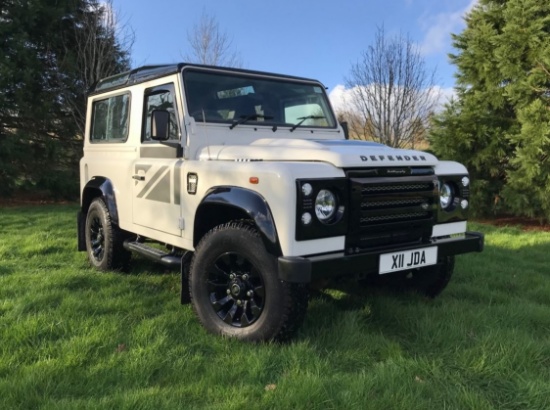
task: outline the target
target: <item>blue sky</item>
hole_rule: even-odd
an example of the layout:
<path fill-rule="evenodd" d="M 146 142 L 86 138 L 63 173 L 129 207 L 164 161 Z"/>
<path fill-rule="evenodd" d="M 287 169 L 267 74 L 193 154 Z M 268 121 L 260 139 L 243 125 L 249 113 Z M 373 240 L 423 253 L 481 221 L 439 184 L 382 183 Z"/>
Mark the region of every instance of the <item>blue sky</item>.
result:
<path fill-rule="evenodd" d="M 158 0 L 154 2 L 139 0 L 112 0 L 120 23 L 130 25 L 136 36 L 132 57 L 132 66 L 183 61 L 183 57 L 188 51 L 187 33 L 199 20 L 203 12 L 215 16 L 220 26 L 232 39 L 234 47 L 240 54 L 245 68 L 315 78 L 323 82 L 332 93 L 343 85 L 352 65 L 372 41 L 377 26 L 383 24 L 388 35 L 401 33 L 408 34 L 421 48 L 429 68 L 437 68 L 437 82 L 445 95 L 450 95 L 454 82 L 454 66 L 449 64 L 447 54 L 452 51 L 450 33 L 459 33 L 464 29 L 463 16 L 475 4 L 476 0 L 345 0 L 334 1 L 322 0 L 275 0 L 271 1 L 233 0 L 210 0 L 202 1 L 176 0 Z"/>

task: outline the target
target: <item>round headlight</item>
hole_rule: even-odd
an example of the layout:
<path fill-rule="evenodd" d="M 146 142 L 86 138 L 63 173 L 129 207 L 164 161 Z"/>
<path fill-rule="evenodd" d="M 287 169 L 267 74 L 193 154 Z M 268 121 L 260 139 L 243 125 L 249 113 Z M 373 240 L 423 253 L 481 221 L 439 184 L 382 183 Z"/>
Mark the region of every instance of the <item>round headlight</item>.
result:
<path fill-rule="evenodd" d="M 328 223 L 335 214 L 337 209 L 336 197 L 330 190 L 322 189 L 317 195 L 315 202 L 315 212 L 317 217 L 319 221 L 324 223 Z"/>
<path fill-rule="evenodd" d="M 440 204 L 442 208 L 442 209 L 446 209 L 452 204 L 453 198 L 453 191 L 451 186 L 447 183 L 443 183 L 441 186 L 440 191 Z"/>

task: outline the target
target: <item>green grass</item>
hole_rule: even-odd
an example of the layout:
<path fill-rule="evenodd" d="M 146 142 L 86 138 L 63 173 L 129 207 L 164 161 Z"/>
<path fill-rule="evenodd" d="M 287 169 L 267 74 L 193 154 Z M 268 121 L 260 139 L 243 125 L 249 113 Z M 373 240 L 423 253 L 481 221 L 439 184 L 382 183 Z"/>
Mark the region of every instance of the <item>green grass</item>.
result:
<path fill-rule="evenodd" d="M 378 289 L 359 289 L 350 282 L 312 298 L 306 322 L 292 343 L 251 345 L 207 334 L 198 324 L 189 305 L 179 305 L 179 275 L 137 258 L 130 274 L 96 272 L 89 267 L 84 253 L 76 252 L 76 206 L 43 206 L 39 207 L 0 208 L 0 409 L 319 409 L 550 409 L 550 233 L 527 233 L 515 228 L 496 228 L 486 225 L 470 225 L 471 229 L 486 232 L 485 253 L 459 256 L 453 281 L 441 296 L 433 301 L 414 294 L 397 294 Z"/>

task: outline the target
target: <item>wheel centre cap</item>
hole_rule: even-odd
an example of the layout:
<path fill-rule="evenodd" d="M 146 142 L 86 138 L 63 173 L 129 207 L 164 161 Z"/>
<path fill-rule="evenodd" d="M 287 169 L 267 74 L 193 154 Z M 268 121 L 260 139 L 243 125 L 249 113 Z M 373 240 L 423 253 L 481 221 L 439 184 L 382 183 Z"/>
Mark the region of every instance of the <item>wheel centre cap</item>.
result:
<path fill-rule="evenodd" d="M 241 292 L 241 287 L 237 284 L 236 283 L 231 285 L 231 292 L 233 296 L 239 296 Z"/>

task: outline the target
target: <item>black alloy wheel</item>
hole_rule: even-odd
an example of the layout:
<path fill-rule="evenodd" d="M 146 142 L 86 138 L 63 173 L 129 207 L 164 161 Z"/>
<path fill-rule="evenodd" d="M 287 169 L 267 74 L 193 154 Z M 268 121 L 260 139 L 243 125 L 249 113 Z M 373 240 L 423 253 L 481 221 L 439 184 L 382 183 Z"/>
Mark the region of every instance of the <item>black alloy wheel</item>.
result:
<path fill-rule="evenodd" d="M 131 254 L 123 248 L 124 233 L 112 221 L 109 211 L 104 201 L 100 197 L 93 200 L 88 209 L 85 227 L 85 235 L 86 247 L 90 264 L 94 267 L 100 270 L 127 270 L 129 265 Z"/>
<path fill-rule="evenodd" d="M 213 228 L 203 237 L 195 249 L 189 274 L 189 292 L 193 308 L 199 320 L 209 332 L 252 342 L 271 340 L 283 341 L 290 339 L 304 320 L 307 309 L 309 290 L 308 285 L 284 282 L 278 276 L 278 262 L 275 256 L 267 252 L 259 233 L 250 221 L 233 221 Z"/>
<path fill-rule="evenodd" d="M 265 303 L 265 287 L 261 276 L 257 270 L 247 258 L 234 252 L 228 252 L 219 256 L 208 269 L 208 288 L 211 305 L 218 317 L 231 326 L 240 327 L 246 327 L 256 322 L 262 313 Z"/>
<path fill-rule="evenodd" d="M 91 256 L 100 264 L 105 255 L 105 244 L 104 227 L 102 222 L 98 215 L 94 214 L 91 219 L 90 224 L 89 230 L 91 251 Z"/>

